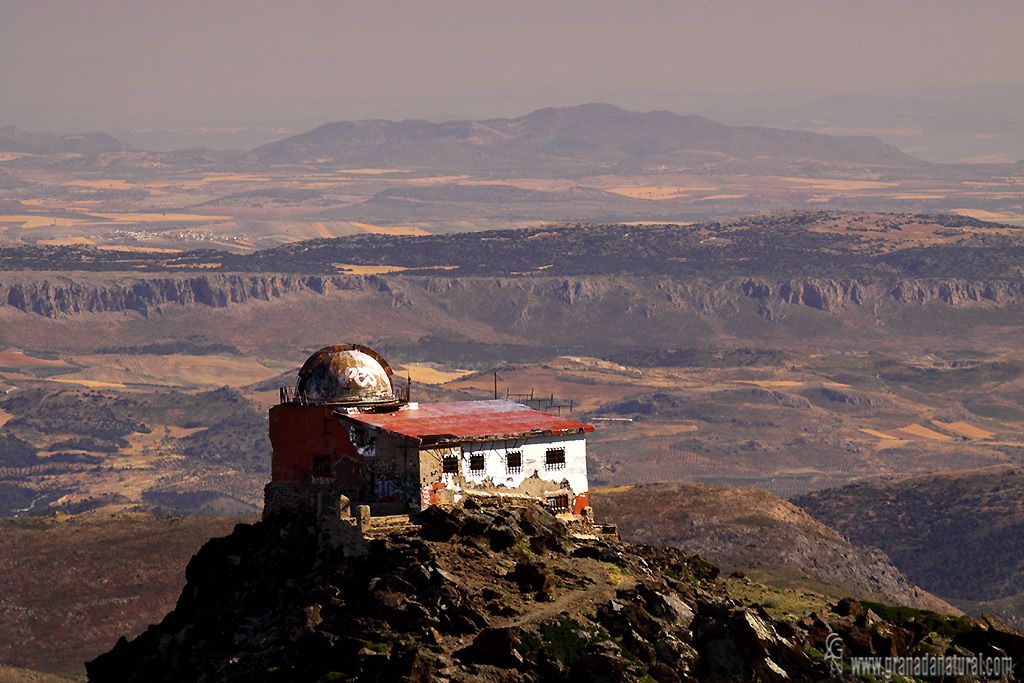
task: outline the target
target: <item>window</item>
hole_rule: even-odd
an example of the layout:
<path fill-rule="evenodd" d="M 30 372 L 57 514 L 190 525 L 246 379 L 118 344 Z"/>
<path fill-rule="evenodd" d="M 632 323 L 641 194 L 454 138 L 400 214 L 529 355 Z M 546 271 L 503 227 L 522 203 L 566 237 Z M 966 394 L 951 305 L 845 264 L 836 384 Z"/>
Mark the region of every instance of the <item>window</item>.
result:
<path fill-rule="evenodd" d="M 545 460 L 545 470 L 561 469 L 565 468 L 565 448 L 558 448 L 556 449 L 547 449 Z"/>
<path fill-rule="evenodd" d="M 313 474 L 316 476 L 330 476 L 330 472 L 329 457 L 315 457 L 313 465 Z"/>
<path fill-rule="evenodd" d="M 483 472 L 485 468 L 484 455 L 482 454 L 470 454 L 469 465 L 470 472 L 478 474 Z"/>
<path fill-rule="evenodd" d="M 567 510 L 569 506 L 569 499 L 567 494 L 560 494 L 555 496 L 547 498 L 547 504 L 550 508 L 558 510 Z"/>
<path fill-rule="evenodd" d="M 442 472 L 446 474 L 457 474 L 459 471 L 459 456 L 452 454 L 445 454 L 442 459 Z"/>
<path fill-rule="evenodd" d="M 507 453 L 506 460 L 507 473 L 512 474 L 517 474 L 522 472 L 522 453 L 519 451 L 512 451 Z"/>
<path fill-rule="evenodd" d="M 335 519 L 340 518 L 340 494 L 325 491 L 321 493 L 318 499 L 318 510 L 321 518 L 331 518 Z"/>

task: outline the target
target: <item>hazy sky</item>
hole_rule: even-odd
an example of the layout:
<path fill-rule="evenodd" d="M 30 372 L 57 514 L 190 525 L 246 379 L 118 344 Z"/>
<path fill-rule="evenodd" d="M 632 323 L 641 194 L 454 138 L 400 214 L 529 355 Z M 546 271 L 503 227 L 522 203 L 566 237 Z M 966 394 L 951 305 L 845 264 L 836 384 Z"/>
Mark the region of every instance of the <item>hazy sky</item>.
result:
<path fill-rule="evenodd" d="M 228 123 L 274 123 L 301 127 L 326 121 L 360 118 L 517 116 L 542 106 L 604 101 L 639 110 L 663 109 L 697 114 L 704 103 L 727 96 L 739 103 L 816 97 L 824 94 L 989 83 L 1024 83 L 1024 2 L 1017 0 L 693 0 L 606 2 L 599 0 L 472 0 L 382 0 L 359 2 L 300 0 L 0 0 L 0 124 L 55 131 Z"/>

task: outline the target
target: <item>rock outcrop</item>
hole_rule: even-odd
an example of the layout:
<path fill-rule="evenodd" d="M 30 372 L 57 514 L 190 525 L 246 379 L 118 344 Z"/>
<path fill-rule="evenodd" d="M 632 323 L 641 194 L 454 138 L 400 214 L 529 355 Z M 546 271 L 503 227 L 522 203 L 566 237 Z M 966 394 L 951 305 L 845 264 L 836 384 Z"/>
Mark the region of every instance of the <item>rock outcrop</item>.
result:
<path fill-rule="evenodd" d="M 122 638 L 112 650 L 87 664 L 90 681 L 597 681 L 752 681 L 823 680 L 832 674 L 820 654 L 830 633 L 838 633 L 851 652 L 889 655 L 939 651 L 1017 653 L 1024 644 L 1024 636 L 998 621 L 957 620 L 957 634 L 943 639 L 931 630 L 955 623 L 935 614 L 936 624 L 891 623 L 852 600 L 791 622 L 772 618 L 761 605 L 739 604 L 723 595 L 715 568 L 678 550 L 569 536 L 565 524 L 541 508 L 488 508 L 433 510 L 419 517 L 420 529 L 371 540 L 367 555 L 352 558 L 324 547 L 305 525 L 263 523 L 237 526 L 232 535 L 209 542 L 188 565 L 186 585 L 174 611 L 131 643 Z"/>

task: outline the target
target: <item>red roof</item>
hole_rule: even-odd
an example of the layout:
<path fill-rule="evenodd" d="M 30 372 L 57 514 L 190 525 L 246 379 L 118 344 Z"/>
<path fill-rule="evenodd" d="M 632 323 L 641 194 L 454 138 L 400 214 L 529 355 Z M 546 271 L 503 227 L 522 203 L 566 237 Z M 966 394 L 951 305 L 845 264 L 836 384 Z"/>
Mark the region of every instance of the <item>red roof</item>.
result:
<path fill-rule="evenodd" d="M 533 436 L 556 435 L 590 432 L 595 431 L 593 426 L 545 413 L 508 400 L 484 400 L 477 401 L 419 404 L 417 408 L 404 407 L 394 412 L 380 413 L 337 411 L 339 417 L 397 434 L 421 443 L 432 443 L 471 440 L 495 440 Z"/>

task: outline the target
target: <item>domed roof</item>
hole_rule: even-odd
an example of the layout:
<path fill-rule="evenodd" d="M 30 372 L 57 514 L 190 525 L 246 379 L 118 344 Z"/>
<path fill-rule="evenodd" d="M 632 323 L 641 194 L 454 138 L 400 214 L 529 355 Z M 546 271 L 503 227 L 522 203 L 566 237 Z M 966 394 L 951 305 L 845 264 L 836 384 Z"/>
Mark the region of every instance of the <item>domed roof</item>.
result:
<path fill-rule="evenodd" d="M 392 371 L 385 360 L 370 348 L 360 345 L 347 344 L 325 347 L 310 356 L 300 370 L 297 391 L 303 401 L 314 404 L 334 404 L 354 406 L 379 406 L 399 403 L 393 392 L 391 380 Z"/>

